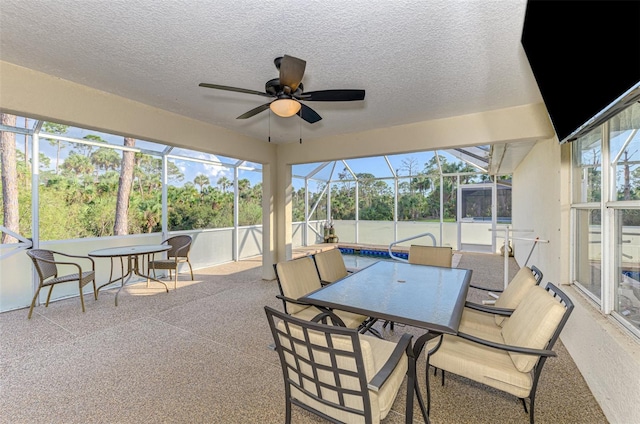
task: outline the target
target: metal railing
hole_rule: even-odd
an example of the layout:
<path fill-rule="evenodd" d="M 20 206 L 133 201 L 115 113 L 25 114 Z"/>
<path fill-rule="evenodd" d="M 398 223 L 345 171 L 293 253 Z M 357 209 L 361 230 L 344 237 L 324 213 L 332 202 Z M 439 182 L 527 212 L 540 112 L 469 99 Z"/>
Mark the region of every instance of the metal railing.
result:
<path fill-rule="evenodd" d="M 389 244 L 388 251 L 389 255 L 392 259 L 397 260 L 403 262 L 408 262 L 408 260 L 394 255 L 392 251 L 393 247 L 398 244 L 404 242 L 427 236 L 431 238 L 435 247 L 437 243 L 435 236 L 432 233 L 429 232 L 416 235 L 393 242 Z"/>

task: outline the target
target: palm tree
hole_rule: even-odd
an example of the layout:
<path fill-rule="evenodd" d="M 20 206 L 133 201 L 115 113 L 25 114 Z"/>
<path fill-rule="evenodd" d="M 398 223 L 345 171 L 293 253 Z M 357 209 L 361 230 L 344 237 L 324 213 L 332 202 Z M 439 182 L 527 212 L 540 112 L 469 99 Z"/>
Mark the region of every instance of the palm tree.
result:
<path fill-rule="evenodd" d="M 104 147 L 100 147 L 95 151 L 90 154 L 91 162 L 96 166 L 96 173 L 100 170 L 105 171 L 112 170 L 116 170 L 119 166 L 121 159 L 119 154 L 113 149 Z"/>
<path fill-rule="evenodd" d="M 49 122 L 45 122 L 42 127 L 43 131 L 49 133 L 58 135 L 67 133 L 68 126 L 66 125 Z M 48 139 L 45 137 L 42 138 L 49 140 L 50 145 L 56 146 L 56 161 L 55 174 L 58 174 L 59 170 L 60 156 L 61 147 L 65 144 L 59 140 L 55 139 Z"/>
<path fill-rule="evenodd" d="M 226 192 L 227 188 L 229 188 L 232 184 L 232 183 L 227 177 L 223 176 L 224 177 L 219 178 L 217 182 L 217 185 L 221 187 L 221 191 Z"/>
<path fill-rule="evenodd" d="M 206 186 L 210 185 L 210 181 L 208 177 L 202 174 L 198 174 L 194 179 L 194 183 L 200 187 L 200 193 L 202 193 L 204 186 Z"/>

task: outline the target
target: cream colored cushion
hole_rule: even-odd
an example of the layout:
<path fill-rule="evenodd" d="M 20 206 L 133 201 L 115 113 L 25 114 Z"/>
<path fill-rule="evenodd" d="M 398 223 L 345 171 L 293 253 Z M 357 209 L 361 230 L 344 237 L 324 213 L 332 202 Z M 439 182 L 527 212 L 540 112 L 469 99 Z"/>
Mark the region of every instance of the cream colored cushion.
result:
<path fill-rule="evenodd" d="M 373 419 L 373 423 L 378 423 L 387 416 L 397 396 L 400 385 L 402 384 L 408 368 L 408 360 L 405 354 L 386 382 L 377 392 L 369 389 L 369 394 Z M 384 365 L 397 345 L 388 341 L 364 335 L 358 335 L 359 339 L 367 381 L 371 380 Z M 291 396 L 323 413 L 343 422 L 363 422 L 360 417 L 317 402 L 296 388 L 291 386 Z M 353 352 L 350 337 L 336 335 L 331 337 L 333 346 L 338 349 Z M 340 386 L 344 388 L 359 390 L 358 378 L 341 375 Z M 338 357 L 337 366 L 341 369 L 357 371 L 354 358 Z M 313 353 L 315 362 L 325 365 L 331 365 L 329 354 L 314 349 Z M 323 346 L 327 346 L 324 334 L 311 331 L 308 339 L 313 343 Z M 360 397 L 347 396 L 345 400 L 347 406 L 360 410 L 364 409 Z M 330 384 L 335 384 L 333 373 L 323 371 L 320 375 L 321 380 Z M 302 331 L 299 327 L 291 326 L 291 333 L 294 338 L 304 339 Z M 309 391 L 316 392 L 315 385 L 308 380 L 302 378 L 302 385 Z M 307 347 L 301 344 L 296 346 L 298 353 L 309 360 Z M 322 397 L 338 403 L 337 394 L 327 390 Z M 297 364 L 291 356 L 285 354 L 287 362 L 293 369 L 297 368 Z M 302 363 L 301 372 L 305 375 L 312 375 L 312 369 Z M 289 347 L 287 339 L 281 336 L 281 341 L 285 346 Z M 284 324 L 281 320 L 278 324 L 279 329 L 284 330 Z"/>
<path fill-rule="evenodd" d="M 320 281 L 314 261 L 310 256 L 279 263 L 276 265 L 276 269 L 281 288 L 284 296 L 294 299 L 297 299 L 321 287 Z M 309 306 L 299 305 L 291 303 L 287 303 L 287 312 L 294 315 Z"/>
<path fill-rule="evenodd" d="M 429 265 L 433 266 L 452 267 L 452 259 L 453 255 L 451 247 L 430 246 L 412 245 L 410 246 L 408 262 L 412 264 Z"/>
<path fill-rule="evenodd" d="M 495 307 L 514 309 L 518 306 L 531 287 L 535 286 L 537 282 L 530 268 L 528 267 L 522 267 L 516 274 L 496 301 L 495 303 Z M 494 318 L 497 325 L 503 326 L 505 318 L 504 316 L 494 315 Z"/>
<path fill-rule="evenodd" d="M 346 267 L 340 250 L 336 248 L 315 254 L 315 259 L 320 279 L 327 282 L 334 282 L 347 276 L 348 272 Z"/>
<path fill-rule="evenodd" d="M 535 286 L 530 288 L 525 297 L 502 328 L 502 334 L 505 344 L 544 350 L 560 322 L 566 309 L 548 292 L 540 286 Z M 535 365 L 539 358 L 539 356 L 508 352 L 516 368 L 522 372 L 529 372 Z"/>
<path fill-rule="evenodd" d="M 529 396 L 533 382 L 532 374 L 527 372 L 520 372 L 514 365 L 509 354 L 505 351 L 489 348 L 454 336 L 444 335 L 444 340 L 441 346 L 430 358 L 430 364 L 439 369 L 445 370 L 506 392 L 521 398 L 525 398 Z M 439 338 L 435 338 L 428 343 L 425 349 L 433 349 Z"/>
<path fill-rule="evenodd" d="M 502 343 L 501 327 L 497 325 L 494 318 L 494 314 L 482 312 L 471 308 L 465 307 L 462 314 L 458 332 L 473 335 L 485 339 L 495 341 Z"/>

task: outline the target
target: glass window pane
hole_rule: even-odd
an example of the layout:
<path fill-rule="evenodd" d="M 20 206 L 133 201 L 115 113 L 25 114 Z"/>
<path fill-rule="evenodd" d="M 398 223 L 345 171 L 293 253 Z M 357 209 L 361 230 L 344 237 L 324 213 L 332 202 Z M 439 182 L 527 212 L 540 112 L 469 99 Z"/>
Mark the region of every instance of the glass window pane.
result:
<path fill-rule="evenodd" d="M 573 153 L 573 203 L 598 202 L 601 200 L 601 180 L 602 164 L 601 147 L 602 143 L 601 136 L 601 129 L 597 128 L 579 139 L 572 143 Z"/>
<path fill-rule="evenodd" d="M 575 255 L 574 259 L 575 269 L 575 280 L 586 290 L 593 294 L 597 299 L 601 299 L 602 269 L 601 263 L 602 259 L 601 230 L 601 216 L 600 209 L 580 209 L 576 211 L 575 224 L 575 238 L 574 247 Z"/>
<path fill-rule="evenodd" d="M 640 200 L 640 103 L 635 103 L 610 121 L 610 155 L 615 173 L 615 189 L 614 200 Z"/>
<path fill-rule="evenodd" d="M 640 329 L 640 209 L 627 209 L 625 210 L 616 210 L 616 225 L 617 231 L 615 243 L 616 247 L 616 271 L 617 281 L 615 310 L 625 319 L 634 326 Z"/>

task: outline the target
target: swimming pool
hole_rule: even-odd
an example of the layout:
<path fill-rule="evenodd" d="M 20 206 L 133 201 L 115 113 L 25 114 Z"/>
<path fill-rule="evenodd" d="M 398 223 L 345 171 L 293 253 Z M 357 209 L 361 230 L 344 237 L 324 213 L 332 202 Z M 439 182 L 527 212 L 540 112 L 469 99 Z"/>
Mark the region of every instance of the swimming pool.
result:
<path fill-rule="evenodd" d="M 341 251 L 345 264 L 349 268 L 362 268 L 381 260 L 394 261 L 394 259 L 390 257 L 388 251 L 375 250 L 369 249 L 361 249 L 357 250 L 352 248 L 346 248 L 340 247 L 339 250 Z M 408 253 L 402 252 L 394 252 L 394 255 L 403 259 L 408 259 Z"/>

